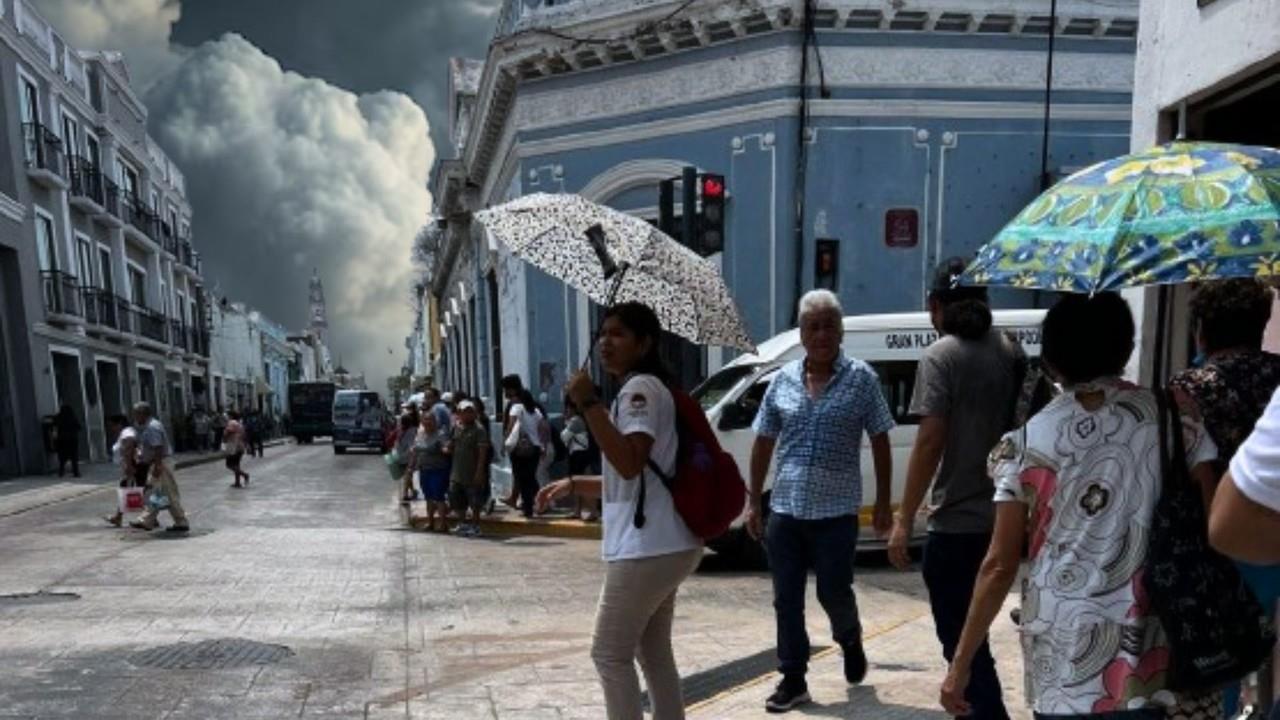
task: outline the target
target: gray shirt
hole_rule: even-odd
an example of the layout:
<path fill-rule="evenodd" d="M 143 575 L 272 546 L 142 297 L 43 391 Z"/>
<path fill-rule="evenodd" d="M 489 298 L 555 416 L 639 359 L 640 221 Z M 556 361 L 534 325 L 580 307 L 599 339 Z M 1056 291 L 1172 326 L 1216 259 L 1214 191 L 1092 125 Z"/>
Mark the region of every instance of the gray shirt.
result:
<path fill-rule="evenodd" d="M 919 362 L 910 411 L 912 415 L 942 417 L 947 420 L 946 444 L 931 495 L 929 531 L 945 533 L 990 533 L 994 523 L 994 485 L 987 473 L 987 455 L 1010 427 L 1018 390 L 1018 373 L 1025 356 L 1020 346 L 998 331 L 992 330 L 981 340 L 964 340 L 954 336 L 944 336 L 929 347 Z"/>
<path fill-rule="evenodd" d="M 158 419 L 153 418 L 140 429 L 138 441 L 139 447 L 139 461 L 143 464 L 150 464 L 157 460 L 169 455 L 169 444 L 166 431 L 163 425 Z"/>

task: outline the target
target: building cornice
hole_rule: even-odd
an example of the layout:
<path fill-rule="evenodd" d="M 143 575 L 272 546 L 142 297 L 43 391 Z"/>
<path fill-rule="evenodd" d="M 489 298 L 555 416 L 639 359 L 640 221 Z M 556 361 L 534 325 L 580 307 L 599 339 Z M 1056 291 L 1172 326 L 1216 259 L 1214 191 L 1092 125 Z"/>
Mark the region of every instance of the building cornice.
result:
<path fill-rule="evenodd" d="M 0 193 L 0 216 L 6 217 L 18 223 L 24 223 L 26 216 L 26 207 L 18 201 L 4 193 Z"/>

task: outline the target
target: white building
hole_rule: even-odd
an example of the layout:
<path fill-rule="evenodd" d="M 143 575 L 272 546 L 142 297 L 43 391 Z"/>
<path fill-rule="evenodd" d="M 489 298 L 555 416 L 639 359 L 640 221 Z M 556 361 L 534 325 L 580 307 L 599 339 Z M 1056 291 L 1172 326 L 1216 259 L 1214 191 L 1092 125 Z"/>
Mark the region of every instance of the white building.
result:
<path fill-rule="evenodd" d="M 1275 114 L 1280 105 L 1280 2 L 1269 0 L 1144 0 L 1141 6 L 1133 104 L 1132 147 L 1136 150 L 1176 139 L 1208 140 L 1280 147 L 1280 127 Z M 1141 358 L 1141 366 L 1131 369 L 1144 380 L 1184 367 L 1189 360 L 1188 288 L 1180 287 L 1164 292 L 1169 301 L 1163 337 L 1168 339 L 1157 347 L 1160 289 L 1130 291 L 1126 294 L 1141 321 L 1142 330 L 1135 358 Z"/>
<path fill-rule="evenodd" d="M 41 440 L 40 420 L 69 404 L 83 426 L 80 455 L 93 461 L 107 458 L 106 419 L 145 399 L 164 423 L 179 423 L 194 406 L 205 403 L 208 356 L 200 260 L 191 243 L 191 215 L 182 174 L 146 132 L 147 111 L 130 84 L 124 58 L 117 53 L 89 53 L 69 46 L 27 0 L 0 0 L 0 209 L 0 476 L 44 472 L 51 459 Z"/>

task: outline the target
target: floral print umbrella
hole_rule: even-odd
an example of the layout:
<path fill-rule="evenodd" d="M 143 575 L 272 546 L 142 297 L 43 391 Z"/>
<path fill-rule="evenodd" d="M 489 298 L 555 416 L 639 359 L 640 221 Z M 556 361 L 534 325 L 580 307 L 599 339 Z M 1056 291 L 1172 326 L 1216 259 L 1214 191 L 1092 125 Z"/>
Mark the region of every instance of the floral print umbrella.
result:
<path fill-rule="evenodd" d="M 1037 198 L 984 247 L 959 280 L 960 284 L 1005 286 L 1056 291 L 1092 293 L 1130 287 L 1245 276 L 1260 277 L 1280 276 L 1280 151 L 1271 148 L 1207 143 L 1176 142 L 1094 165 L 1067 178 Z"/>
<path fill-rule="evenodd" d="M 598 304 L 632 301 L 644 303 L 655 311 L 664 329 L 698 344 L 726 346 L 754 353 L 755 347 L 717 267 L 652 226 L 645 220 L 590 202 L 574 194 L 531 194 L 476 214 L 475 218 L 514 255 L 580 291 Z M 586 231 L 597 225 L 603 232 L 603 247 L 594 247 Z"/>

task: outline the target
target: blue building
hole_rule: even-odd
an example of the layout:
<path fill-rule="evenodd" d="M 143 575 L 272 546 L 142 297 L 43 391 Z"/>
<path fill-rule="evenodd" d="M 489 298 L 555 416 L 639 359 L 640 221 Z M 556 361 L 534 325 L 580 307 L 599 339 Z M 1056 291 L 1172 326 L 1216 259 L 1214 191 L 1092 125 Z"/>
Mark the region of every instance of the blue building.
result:
<path fill-rule="evenodd" d="M 725 249 L 715 256 L 758 342 L 790 327 L 798 295 L 820 284 L 834 288 L 851 314 L 923 309 L 929 271 L 941 258 L 972 253 L 1041 190 L 1045 176 L 1058 177 L 1128 150 L 1138 1 L 1059 0 L 1057 18 L 1049 18 L 1050 0 L 924 0 L 908 3 L 860 0 L 758 0 L 752 3 L 658 0 L 507 0 L 486 60 L 450 62 L 450 119 L 455 158 L 439 161 L 431 179 L 439 228 L 426 305 L 433 309 L 435 382 L 495 399 L 497 377 L 516 372 L 556 410 L 565 380 L 587 355 L 593 315 L 586 298 L 506 254 L 469 218 L 472 211 L 532 192 L 571 192 L 655 220 L 659 183 L 689 166 L 726 176 L 728 194 Z M 710 347 L 685 356 L 686 382 L 719 368 L 729 353 Z M 1045 103 L 1050 26 L 1056 27 L 1051 102 Z M 819 246 L 834 251 L 834 274 L 817 262 Z M 1048 158 L 1042 158 L 1048 104 Z"/>

